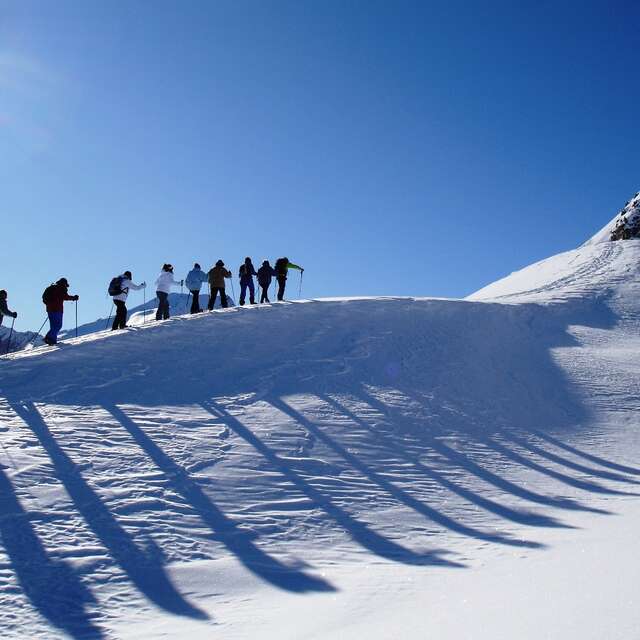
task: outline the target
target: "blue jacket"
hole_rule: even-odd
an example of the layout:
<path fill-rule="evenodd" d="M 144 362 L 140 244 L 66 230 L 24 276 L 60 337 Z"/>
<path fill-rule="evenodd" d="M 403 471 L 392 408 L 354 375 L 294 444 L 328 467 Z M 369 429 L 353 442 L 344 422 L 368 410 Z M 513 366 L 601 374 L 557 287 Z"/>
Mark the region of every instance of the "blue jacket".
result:
<path fill-rule="evenodd" d="M 195 290 L 200 291 L 202 284 L 207 281 L 207 275 L 200 269 L 192 269 L 188 274 L 185 280 L 185 283 L 189 291 L 193 291 Z"/>

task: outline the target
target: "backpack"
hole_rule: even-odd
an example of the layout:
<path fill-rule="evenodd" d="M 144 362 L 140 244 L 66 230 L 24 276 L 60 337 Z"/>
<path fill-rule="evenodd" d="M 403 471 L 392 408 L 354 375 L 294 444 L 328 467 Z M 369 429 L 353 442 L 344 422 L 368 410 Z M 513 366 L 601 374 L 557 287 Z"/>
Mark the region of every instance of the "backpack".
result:
<path fill-rule="evenodd" d="M 122 288 L 122 283 L 125 277 L 121 276 L 118 276 L 113 278 L 110 282 L 108 289 L 108 293 L 111 297 L 123 294 L 124 292 Z"/>
<path fill-rule="evenodd" d="M 45 305 L 50 304 L 53 300 L 56 288 L 56 284 L 52 284 L 46 287 L 42 295 L 42 300 Z"/>
<path fill-rule="evenodd" d="M 280 258 L 276 261 L 275 265 L 275 269 L 279 276 L 280 275 L 286 275 L 287 273 L 287 266 L 288 262 L 285 258 Z"/>

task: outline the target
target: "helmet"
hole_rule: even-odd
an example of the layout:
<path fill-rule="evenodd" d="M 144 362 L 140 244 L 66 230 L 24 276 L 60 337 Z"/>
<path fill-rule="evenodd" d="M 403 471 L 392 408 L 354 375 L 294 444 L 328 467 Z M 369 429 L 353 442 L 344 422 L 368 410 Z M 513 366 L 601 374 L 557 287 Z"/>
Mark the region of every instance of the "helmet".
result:
<path fill-rule="evenodd" d="M 62 277 L 64 278 L 60 278 L 56 283 L 57 285 L 61 285 L 65 287 L 69 287 L 69 284 L 66 278 Z"/>
<path fill-rule="evenodd" d="M 224 266 L 224 262 L 222 260 L 218 260 L 215 265 L 219 267 Z"/>
<path fill-rule="evenodd" d="M 201 267 L 199 263 L 195 263 L 194 266 L 195 269 L 200 269 Z"/>
<path fill-rule="evenodd" d="M 165 263 L 162 268 L 164 270 L 162 271 L 172 272 L 173 270 L 173 266 L 169 263 Z"/>
<path fill-rule="evenodd" d="M 125 271 L 124 271 L 123 275 L 130 279 L 132 278 L 132 274 L 131 271 L 127 271 L 129 270 Z"/>

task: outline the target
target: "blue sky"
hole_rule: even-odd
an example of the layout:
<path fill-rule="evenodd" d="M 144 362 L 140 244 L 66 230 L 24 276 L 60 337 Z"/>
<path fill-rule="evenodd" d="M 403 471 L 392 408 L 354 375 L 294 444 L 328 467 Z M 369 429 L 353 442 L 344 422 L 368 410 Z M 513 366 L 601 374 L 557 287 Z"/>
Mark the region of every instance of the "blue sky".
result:
<path fill-rule="evenodd" d="M 44 315 L 40 295 L 45 285 L 64 274 L 80 297 L 80 322 L 107 314 L 110 303 L 105 291 L 111 277 L 129 267 L 137 280 L 154 281 L 162 262 L 171 261 L 182 277 L 195 260 L 208 267 L 220 257 L 235 270 L 247 254 L 257 262 L 285 255 L 306 268 L 304 296 L 405 295 L 462 296 L 524 265 L 579 244 L 608 221 L 640 185 L 637 173 L 639 97 L 637 32 L 640 4 L 629 2 L 560 2 L 246 1 L 0 1 L 0 174 L 3 238 L 0 286 L 9 290 L 11 307 L 21 312 L 17 329 L 36 329 Z M 141 302 L 141 294 L 132 294 L 130 306 Z"/>

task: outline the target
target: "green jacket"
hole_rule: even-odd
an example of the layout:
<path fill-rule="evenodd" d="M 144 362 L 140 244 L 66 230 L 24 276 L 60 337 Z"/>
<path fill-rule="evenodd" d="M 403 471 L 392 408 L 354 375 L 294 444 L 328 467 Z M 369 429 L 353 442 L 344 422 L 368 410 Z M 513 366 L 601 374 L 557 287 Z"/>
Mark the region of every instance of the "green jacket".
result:
<path fill-rule="evenodd" d="M 277 277 L 283 278 L 282 277 L 286 278 L 287 276 L 288 269 L 295 269 L 300 271 L 304 271 L 305 270 L 301 267 L 297 265 L 290 262 L 287 262 L 284 273 L 281 269 L 276 268 L 276 271 Z"/>

